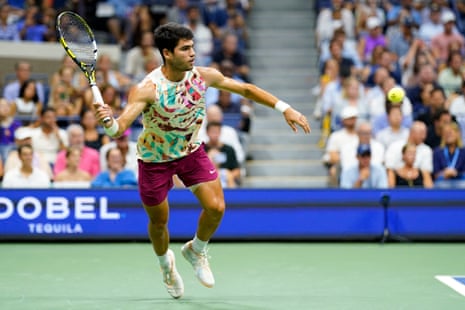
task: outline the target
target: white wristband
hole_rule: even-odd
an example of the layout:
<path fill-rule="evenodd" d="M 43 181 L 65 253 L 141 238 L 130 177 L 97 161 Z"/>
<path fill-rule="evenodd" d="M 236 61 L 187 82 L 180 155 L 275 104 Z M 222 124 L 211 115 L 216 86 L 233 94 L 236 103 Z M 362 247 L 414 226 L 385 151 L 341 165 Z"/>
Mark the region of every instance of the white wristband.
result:
<path fill-rule="evenodd" d="M 104 130 L 106 134 L 112 137 L 114 137 L 118 131 L 119 129 L 119 125 L 116 119 L 113 118 L 113 121 L 111 126 L 109 127 L 104 127 Z"/>
<path fill-rule="evenodd" d="M 282 113 L 290 107 L 290 105 L 285 102 L 284 102 L 280 100 L 275 104 L 274 109 Z"/>

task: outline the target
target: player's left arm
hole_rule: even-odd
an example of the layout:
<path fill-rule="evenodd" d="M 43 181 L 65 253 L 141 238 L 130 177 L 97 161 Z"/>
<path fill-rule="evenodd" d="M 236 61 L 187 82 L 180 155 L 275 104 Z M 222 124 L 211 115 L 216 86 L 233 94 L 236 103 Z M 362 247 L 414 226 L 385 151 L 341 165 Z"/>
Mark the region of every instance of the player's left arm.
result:
<path fill-rule="evenodd" d="M 293 108 L 288 104 L 280 100 L 270 93 L 250 83 L 245 83 L 226 77 L 220 72 L 214 68 L 202 67 L 197 67 L 199 72 L 206 82 L 208 86 L 235 93 L 256 102 L 282 112 L 286 121 L 293 130 L 293 131 L 297 132 L 297 125 L 303 129 L 305 133 L 309 133 L 311 129 L 306 117 L 301 113 Z"/>

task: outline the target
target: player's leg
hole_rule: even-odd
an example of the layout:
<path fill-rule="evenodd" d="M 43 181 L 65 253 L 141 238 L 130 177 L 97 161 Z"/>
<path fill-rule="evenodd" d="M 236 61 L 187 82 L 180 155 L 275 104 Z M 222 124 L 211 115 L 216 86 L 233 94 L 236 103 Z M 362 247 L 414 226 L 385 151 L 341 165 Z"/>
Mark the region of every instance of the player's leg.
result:
<path fill-rule="evenodd" d="M 167 226 L 168 222 L 169 212 L 168 202 L 166 198 L 161 203 L 155 206 L 148 206 L 143 204 L 145 210 L 149 218 L 148 229 L 148 235 L 155 253 L 158 256 L 164 255 L 167 252 L 169 244 L 169 232 Z"/>
<path fill-rule="evenodd" d="M 169 207 L 167 199 L 168 190 L 172 187 L 172 177 L 167 168 L 161 165 L 150 164 L 139 162 L 139 189 L 144 208 L 149 218 L 148 229 L 149 238 L 152 244 L 153 249 L 158 258 L 162 272 L 164 284 L 169 294 L 174 298 L 180 298 L 184 292 L 184 286 L 183 281 L 176 269 L 174 252 L 169 249 L 169 233 L 168 229 Z"/>
<path fill-rule="evenodd" d="M 224 196 L 220 181 L 215 167 L 208 157 L 202 146 L 196 151 L 180 161 L 176 172 L 178 176 L 182 181 L 195 195 L 201 204 L 202 208 L 198 223 L 198 227 L 194 239 L 186 243 L 182 248 L 182 252 L 184 256 L 193 266 L 197 277 L 202 284 L 211 288 L 214 284 L 214 278 L 209 266 L 207 254 L 207 244 L 219 226 L 225 210 Z"/>
<path fill-rule="evenodd" d="M 186 243 L 182 248 L 183 255 L 192 265 L 199 281 L 205 286 L 210 288 L 214 286 L 215 282 L 214 277 L 209 265 L 207 251 L 207 244 L 217 229 L 222 219 L 225 209 L 225 205 L 223 191 L 218 177 L 216 180 L 202 183 L 194 186 L 191 189 L 198 199 L 202 208 L 198 223 L 198 227 L 194 239 Z"/>
<path fill-rule="evenodd" d="M 199 219 L 196 235 L 200 240 L 209 241 L 216 231 L 221 221 L 225 211 L 225 204 L 223 190 L 219 178 L 215 180 L 195 185 L 192 190 L 202 206 L 202 210 Z"/>

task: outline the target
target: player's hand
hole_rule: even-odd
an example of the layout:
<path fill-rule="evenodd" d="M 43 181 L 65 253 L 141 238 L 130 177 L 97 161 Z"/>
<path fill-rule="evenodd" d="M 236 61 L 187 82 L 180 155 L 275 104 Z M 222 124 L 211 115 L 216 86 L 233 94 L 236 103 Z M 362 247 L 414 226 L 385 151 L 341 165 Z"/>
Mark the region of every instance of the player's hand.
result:
<path fill-rule="evenodd" d="M 110 106 L 106 104 L 95 103 L 93 104 L 94 108 L 95 115 L 100 125 L 101 125 L 108 128 L 112 125 L 113 121 L 113 112 Z M 105 123 L 103 120 L 107 118 L 111 118 L 109 119 L 111 120 Z"/>
<path fill-rule="evenodd" d="M 289 107 L 289 108 L 285 110 L 283 114 L 286 121 L 294 132 L 298 132 L 297 125 L 301 127 L 305 133 L 310 133 L 311 129 L 307 119 L 304 115 L 291 107 Z"/>

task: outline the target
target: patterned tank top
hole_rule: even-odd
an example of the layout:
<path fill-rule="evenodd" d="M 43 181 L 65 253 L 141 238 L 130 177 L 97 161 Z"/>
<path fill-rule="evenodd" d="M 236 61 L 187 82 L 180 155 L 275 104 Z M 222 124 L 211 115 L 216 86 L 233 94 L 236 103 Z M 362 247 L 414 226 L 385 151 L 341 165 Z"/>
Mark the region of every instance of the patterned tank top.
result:
<path fill-rule="evenodd" d="M 202 142 L 198 137 L 198 133 L 205 116 L 205 103 L 204 94 L 206 90 L 206 85 L 204 80 L 195 68 L 191 71 L 186 72 L 184 78 L 178 82 L 173 82 L 164 77 L 160 66 L 146 77 L 153 82 L 156 86 L 155 100 L 143 111 L 143 130 L 139 136 L 137 146 L 138 158 L 145 162 L 165 162 L 174 160 L 185 156 L 196 150 L 201 146 Z"/>

